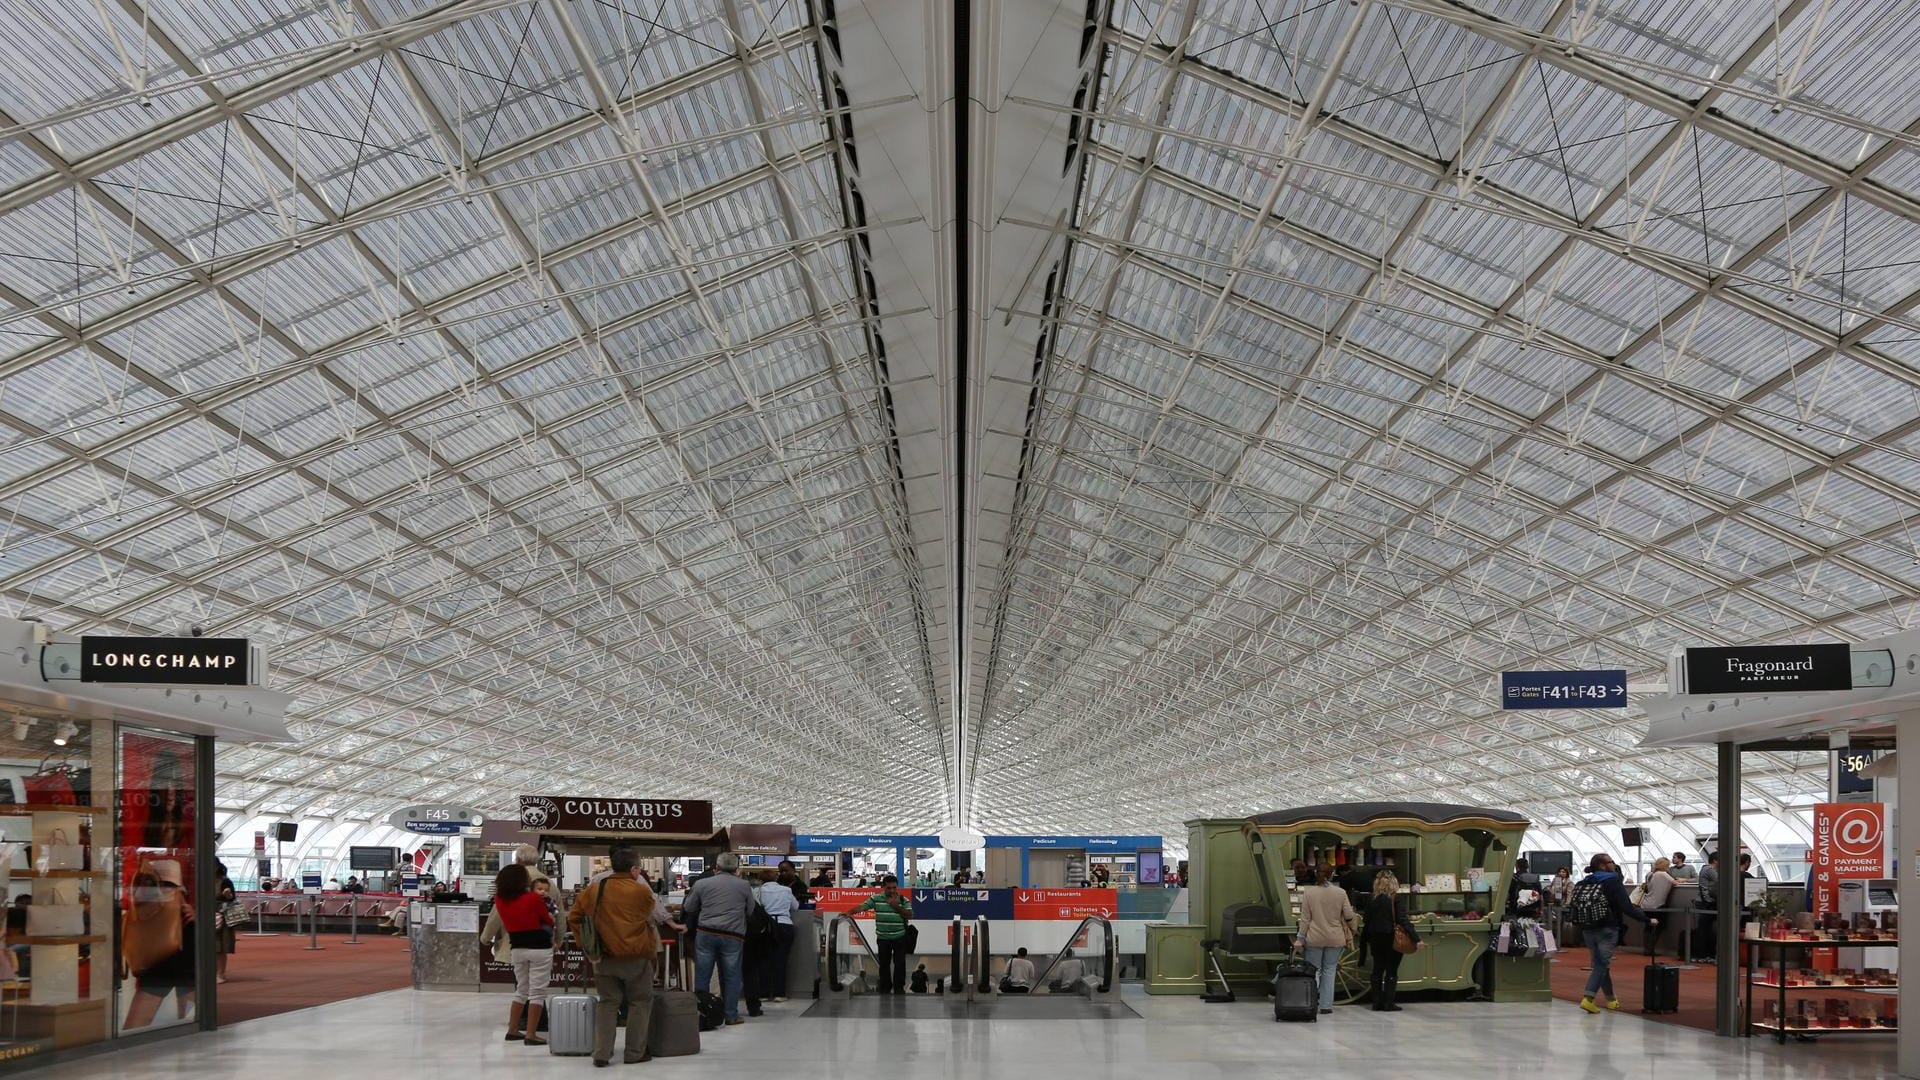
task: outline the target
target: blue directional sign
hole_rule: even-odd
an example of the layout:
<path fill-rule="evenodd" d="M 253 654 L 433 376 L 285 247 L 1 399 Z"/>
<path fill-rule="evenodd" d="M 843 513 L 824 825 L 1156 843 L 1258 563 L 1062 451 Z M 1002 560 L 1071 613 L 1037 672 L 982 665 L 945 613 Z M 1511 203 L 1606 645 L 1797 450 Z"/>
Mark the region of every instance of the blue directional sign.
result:
<path fill-rule="evenodd" d="M 1627 673 L 1623 668 L 1588 671 L 1514 671 L 1502 673 L 1500 703 L 1502 709 L 1566 709 L 1625 708 L 1627 704 Z"/>
<path fill-rule="evenodd" d="M 915 919 L 949 919 L 955 916 L 970 920 L 983 916 L 995 920 L 1008 920 L 1014 918 L 1013 889 L 922 888 L 911 890 L 913 912 Z"/>

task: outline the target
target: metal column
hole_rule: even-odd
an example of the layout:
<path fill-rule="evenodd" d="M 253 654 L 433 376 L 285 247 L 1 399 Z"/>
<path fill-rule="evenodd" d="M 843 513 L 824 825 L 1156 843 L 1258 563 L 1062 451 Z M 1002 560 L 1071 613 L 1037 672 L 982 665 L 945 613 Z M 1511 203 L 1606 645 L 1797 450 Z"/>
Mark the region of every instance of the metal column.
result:
<path fill-rule="evenodd" d="M 1718 896 L 1715 987 L 1716 991 L 1715 1022 L 1716 1034 L 1722 1036 L 1743 1036 L 1739 1018 L 1742 967 L 1739 963 L 1740 937 L 1744 892 L 1738 869 L 1738 859 L 1741 831 L 1741 761 L 1739 745 L 1731 742 L 1717 743 L 1718 763 L 1718 799 L 1717 816 L 1721 875 Z"/>

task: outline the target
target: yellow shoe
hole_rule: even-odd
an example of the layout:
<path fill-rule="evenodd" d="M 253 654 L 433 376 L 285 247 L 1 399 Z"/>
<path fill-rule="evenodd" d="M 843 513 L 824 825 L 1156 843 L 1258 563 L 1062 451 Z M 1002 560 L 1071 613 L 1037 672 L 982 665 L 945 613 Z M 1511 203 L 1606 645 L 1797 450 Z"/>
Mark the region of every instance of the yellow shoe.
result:
<path fill-rule="evenodd" d="M 1606 1008 L 1611 1011 L 1620 1011 L 1621 1005 L 1618 999 L 1611 999 L 1607 1004 Z"/>
<path fill-rule="evenodd" d="M 1597 1014 L 1601 1011 L 1599 1006 L 1595 1004 L 1594 1000 L 1589 997 L 1583 997 L 1579 1004 L 1582 1009 L 1590 1013 Z"/>

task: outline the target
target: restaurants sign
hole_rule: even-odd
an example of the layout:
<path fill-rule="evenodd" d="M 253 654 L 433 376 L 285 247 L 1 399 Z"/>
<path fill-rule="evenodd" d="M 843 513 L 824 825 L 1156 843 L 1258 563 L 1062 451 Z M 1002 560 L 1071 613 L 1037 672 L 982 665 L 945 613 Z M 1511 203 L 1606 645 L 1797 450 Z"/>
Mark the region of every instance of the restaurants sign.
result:
<path fill-rule="evenodd" d="M 245 638 L 172 637 L 151 638 L 86 635 L 81 638 L 80 681 L 102 683 L 249 686 L 249 641 Z"/>
<path fill-rule="evenodd" d="M 707 838 L 713 834 L 712 807 L 709 801 L 612 798 L 591 798 L 570 796 L 521 795 L 519 800 L 521 825 L 527 831 L 544 833 L 587 834 L 607 833 L 612 834 L 645 833 L 670 836 Z"/>
<path fill-rule="evenodd" d="M 1852 688 L 1851 646 L 1842 642 L 1800 645 L 1691 648 L 1685 654 L 1687 694 L 1718 694 L 1744 692 L 1794 693 L 1848 690 Z"/>

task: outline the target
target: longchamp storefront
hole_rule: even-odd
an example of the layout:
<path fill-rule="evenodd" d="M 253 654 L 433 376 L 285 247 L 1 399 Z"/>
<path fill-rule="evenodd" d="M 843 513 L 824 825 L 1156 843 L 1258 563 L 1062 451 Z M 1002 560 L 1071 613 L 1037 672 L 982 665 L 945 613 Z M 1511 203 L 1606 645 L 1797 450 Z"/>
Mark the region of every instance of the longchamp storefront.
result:
<path fill-rule="evenodd" d="M 0 952 L 0 1074 L 116 1045 L 215 1027 L 218 1014 L 214 976 L 219 920 L 212 820 L 215 741 L 286 741 L 286 695 L 262 688 L 265 664 L 259 648 L 236 638 L 79 638 L 54 634 L 39 621 L 0 620 L 0 880 L 5 886 L 5 946 Z"/>

